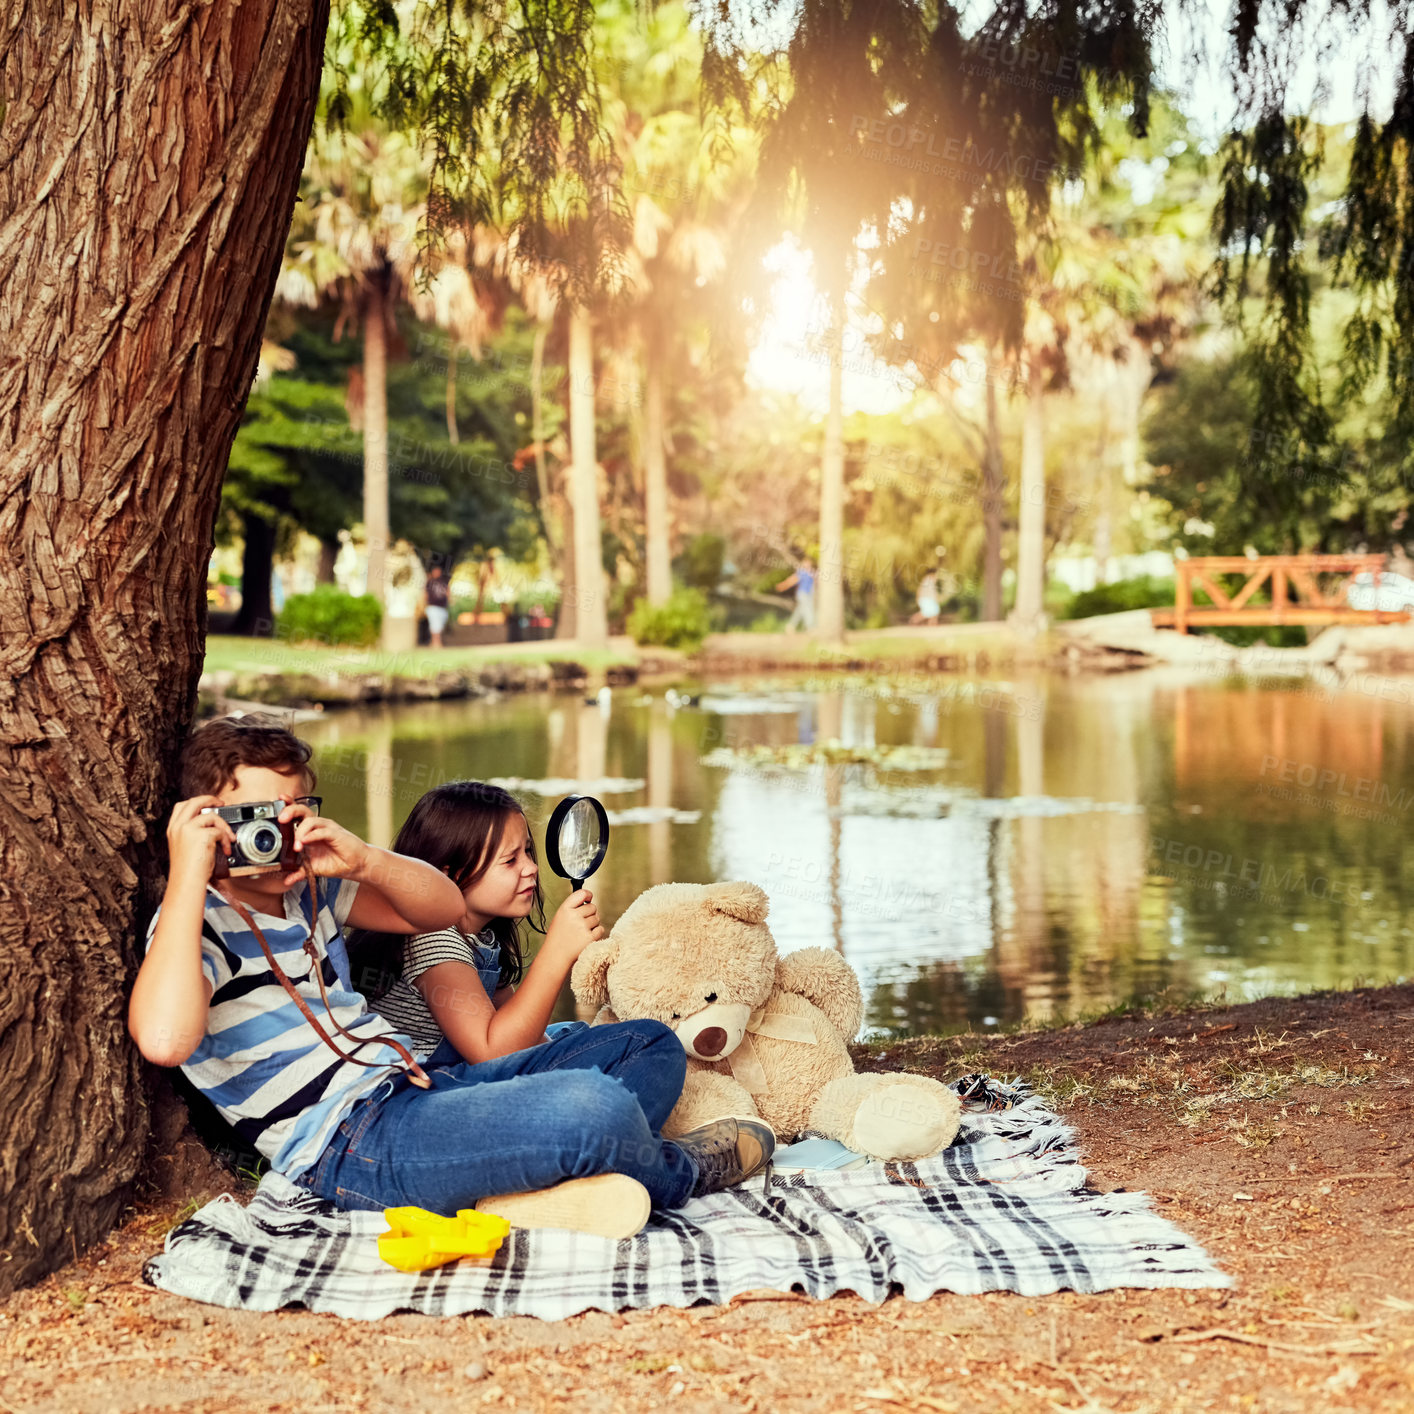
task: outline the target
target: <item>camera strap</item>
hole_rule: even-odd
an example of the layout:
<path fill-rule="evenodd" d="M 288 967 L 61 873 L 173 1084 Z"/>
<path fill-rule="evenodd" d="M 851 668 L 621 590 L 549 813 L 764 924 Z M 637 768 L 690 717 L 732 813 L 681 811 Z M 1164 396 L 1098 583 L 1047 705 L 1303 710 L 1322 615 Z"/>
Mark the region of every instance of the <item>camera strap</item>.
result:
<path fill-rule="evenodd" d="M 307 936 L 302 946 L 309 958 L 329 1023 L 337 1033 L 352 1043 L 355 1048 L 374 1043 L 387 1045 L 397 1052 L 410 1082 L 422 1089 L 429 1089 L 432 1083 L 417 1061 L 393 1035 L 387 1034 L 359 1037 L 345 1029 L 335 1019 L 322 974 L 322 962 L 314 936 L 318 910 L 317 878 L 307 858 L 302 861 L 310 898 L 310 913 Z M 315 1016 L 294 984 L 277 962 L 263 932 L 246 906 L 225 890 L 224 882 L 217 887 L 255 937 L 273 974 L 321 1040 L 345 1062 L 369 1068 L 382 1068 L 388 1063 L 367 1061 L 343 1050 L 330 1036 Z"/>

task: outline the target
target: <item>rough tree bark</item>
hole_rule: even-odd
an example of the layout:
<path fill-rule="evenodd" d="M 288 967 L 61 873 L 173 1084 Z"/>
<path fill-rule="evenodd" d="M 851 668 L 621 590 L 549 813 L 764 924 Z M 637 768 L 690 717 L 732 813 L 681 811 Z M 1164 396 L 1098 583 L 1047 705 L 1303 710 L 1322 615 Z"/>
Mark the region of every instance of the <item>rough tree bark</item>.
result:
<path fill-rule="evenodd" d="M 155 901 L 160 875 L 158 819 L 173 800 L 175 754 L 194 714 L 205 628 L 204 585 L 223 471 L 251 381 L 313 116 L 329 0 L 14 0 L 0 23 L 0 489 L 0 975 L 0 1293 L 37 1278 L 109 1230 L 143 1155 L 149 1118 L 139 1057 L 124 1032 L 125 991 L 135 963 L 134 931 Z"/>

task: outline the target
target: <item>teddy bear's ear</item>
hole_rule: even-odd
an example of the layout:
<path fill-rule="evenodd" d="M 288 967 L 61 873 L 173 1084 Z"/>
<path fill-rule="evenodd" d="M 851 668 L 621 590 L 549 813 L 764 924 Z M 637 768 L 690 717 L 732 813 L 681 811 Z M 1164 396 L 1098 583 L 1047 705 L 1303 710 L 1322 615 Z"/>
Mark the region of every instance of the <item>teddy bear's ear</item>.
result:
<path fill-rule="evenodd" d="M 588 945 L 579 956 L 573 967 L 570 980 L 573 993 L 579 1002 L 597 1007 L 607 1004 L 609 998 L 607 976 L 609 968 L 618 955 L 618 949 L 611 935 Z"/>
<path fill-rule="evenodd" d="M 707 901 L 709 908 L 749 924 L 759 924 L 765 921 L 769 908 L 769 899 L 764 890 L 757 885 L 749 882 L 742 881 L 714 884 L 707 887 Z"/>

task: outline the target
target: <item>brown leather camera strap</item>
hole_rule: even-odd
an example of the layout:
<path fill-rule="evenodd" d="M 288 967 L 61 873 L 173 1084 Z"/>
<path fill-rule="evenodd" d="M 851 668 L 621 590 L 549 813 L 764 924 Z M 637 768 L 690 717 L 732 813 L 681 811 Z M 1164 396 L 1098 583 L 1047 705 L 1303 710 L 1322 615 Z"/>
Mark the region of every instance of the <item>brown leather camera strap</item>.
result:
<path fill-rule="evenodd" d="M 322 975 L 322 961 L 314 937 L 318 908 L 317 879 L 307 858 L 302 861 L 310 898 L 310 915 L 307 934 L 302 946 L 309 958 L 329 1022 L 335 1031 L 358 1047 L 374 1043 L 386 1045 L 397 1051 L 410 1082 L 424 1089 L 430 1088 L 431 1082 L 416 1060 L 394 1036 L 387 1034 L 359 1037 L 345 1029 L 335 1019 Z M 254 935 L 274 975 L 321 1040 L 345 1062 L 369 1068 L 382 1068 L 388 1063 L 363 1060 L 343 1050 L 329 1035 L 292 982 L 278 964 L 263 932 L 246 906 L 227 891 L 225 880 L 217 887 Z"/>

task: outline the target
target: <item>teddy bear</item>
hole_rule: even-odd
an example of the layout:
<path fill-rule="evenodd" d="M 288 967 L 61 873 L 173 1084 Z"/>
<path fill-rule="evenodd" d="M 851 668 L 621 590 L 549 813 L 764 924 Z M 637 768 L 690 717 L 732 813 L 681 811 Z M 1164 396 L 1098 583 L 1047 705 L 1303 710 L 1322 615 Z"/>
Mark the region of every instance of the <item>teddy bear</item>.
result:
<path fill-rule="evenodd" d="M 764 890 L 750 881 L 706 884 L 665 883 L 647 889 L 626 909 L 608 936 L 584 949 L 572 970 L 571 987 L 580 1004 L 599 1008 L 593 1024 L 640 1018 L 661 1020 L 675 1030 L 689 1057 L 685 1087 L 662 1132 L 669 1138 L 710 1120 L 731 1115 L 763 1119 L 784 1142 L 809 1129 L 879 1160 L 911 1160 L 934 1154 L 951 1142 L 959 1125 L 960 1101 L 955 1093 L 935 1079 L 903 1073 L 855 1073 L 847 1047 L 863 1020 L 863 999 L 856 973 L 836 951 L 814 946 L 779 956 L 766 920 L 770 902 Z"/>

